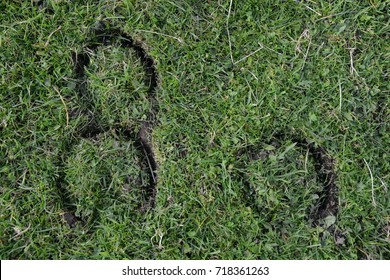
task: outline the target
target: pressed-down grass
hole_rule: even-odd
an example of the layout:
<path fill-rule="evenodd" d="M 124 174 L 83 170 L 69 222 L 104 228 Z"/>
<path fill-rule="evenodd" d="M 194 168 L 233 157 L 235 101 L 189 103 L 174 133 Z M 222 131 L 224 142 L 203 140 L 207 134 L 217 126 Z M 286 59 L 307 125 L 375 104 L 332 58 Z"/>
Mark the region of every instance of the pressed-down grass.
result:
<path fill-rule="evenodd" d="M 389 166 L 389 85 L 387 81 L 389 65 L 389 1 L 233 1 L 229 12 L 230 1 L 48 1 L 31 1 L 1 1 L 0 6 L 0 230 L 0 258 L 5 259 L 268 259 L 389 259 L 390 196 L 388 192 Z M 153 144 L 159 165 L 156 204 L 153 210 L 143 206 L 147 168 L 139 166 L 140 153 L 133 140 L 114 129 L 121 126 L 135 134 L 152 109 L 141 63 L 133 51 L 114 44 L 86 51 L 92 32 L 103 23 L 110 27 L 120 29 L 139 42 L 154 59 L 159 76 L 157 121 L 153 128 Z M 322 184 L 306 148 L 295 144 L 296 137 L 322 146 L 335 161 L 339 193 L 339 214 L 316 226 L 311 219 Z M 80 98 L 81 79 L 75 74 L 73 55 L 90 51 L 91 61 L 86 70 L 84 89 L 90 94 Z M 80 136 L 80 131 L 92 122 L 98 123 L 105 130 L 91 138 Z M 82 219 L 71 229 L 62 217 L 70 208 Z M 253 160 L 242 150 L 258 148 L 259 159 Z"/>

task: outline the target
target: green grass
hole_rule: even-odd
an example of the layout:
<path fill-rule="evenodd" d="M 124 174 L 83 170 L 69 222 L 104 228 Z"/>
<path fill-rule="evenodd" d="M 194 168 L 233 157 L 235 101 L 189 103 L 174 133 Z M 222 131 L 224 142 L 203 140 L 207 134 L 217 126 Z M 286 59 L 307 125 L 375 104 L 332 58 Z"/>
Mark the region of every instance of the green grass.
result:
<path fill-rule="evenodd" d="M 267 1 L 234 1 L 229 13 L 230 1 L 197 1 L 193 0 L 151 1 L 120 0 L 106 1 L 61 1 L 47 0 L 40 7 L 29 1 L 0 1 L 0 38 L 0 259 L 390 259 L 390 251 L 389 138 L 389 1 Z M 116 133 L 113 127 L 124 127 L 136 133 L 152 109 L 141 63 L 135 53 L 118 45 L 102 46 L 91 52 L 91 62 L 86 71 L 86 88 L 91 95 L 80 99 L 80 81 L 73 69 L 72 53 L 82 53 L 91 38 L 91 28 L 96 28 L 102 21 L 125 32 L 141 44 L 154 59 L 159 76 L 157 121 L 153 128 L 153 144 L 159 165 L 155 209 L 142 209 L 148 177 L 145 170 L 137 165 L 142 155 L 135 148 L 134 140 Z M 307 148 L 294 144 L 297 138 L 316 143 L 325 149 L 334 160 L 339 190 L 339 211 L 333 228 L 342 234 L 342 239 L 324 224 L 313 226 L 310 215 L 319 198 L 317 194 L 322 186 Z M 108 129 L 91 139 L 79 137 L 80 130 L 94 121 Z M 63 219 L 63 214 L 70 206 L 84 221 L 71 228 Z M 253 161 L 244 151 L 255 148 L 263 156 Z M 285 135 L 275 144 L 275 137 Z"/>

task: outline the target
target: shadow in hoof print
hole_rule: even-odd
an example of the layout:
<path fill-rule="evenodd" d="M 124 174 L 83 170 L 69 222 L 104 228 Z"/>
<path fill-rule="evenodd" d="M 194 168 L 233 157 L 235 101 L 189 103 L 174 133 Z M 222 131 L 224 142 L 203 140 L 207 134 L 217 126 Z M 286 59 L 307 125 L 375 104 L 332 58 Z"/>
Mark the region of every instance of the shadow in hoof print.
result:
<path fill-rule="evenodd" d="M 57 185 L 62 198 L 64 211 L 63 218 L 70 227 L 75 227 L 78 223 L 92 227 L 101 215 L 115 215 L 117 204 L 126 205 L 123 211 L 137 211 L 143 213 L 154 207 L 155 202 L 158 166 L 156 161 L 151 139 L 151 133 L 157 111 L 155 95 L 158 79 L 153 59 L 149 56 L 140 43 L 118 29 L 99 28 L 93 31 L 90 40 L 81 52 L 74 52 L 72 56 L 77 83 L 76 87 L 78 104 L 69 114 L 76 129 L 70 140 L 64 144 L 65 153 L 62 157 L 61 173 L 58 178 Z"/>
<path fill-rule="evenodd" d="M 277 135 L 268 143 L 261 143 L 247 147 L 239 152 L 238 156 L 244 159 L 245 164 L 240 170 L 240 177 L 245 187 L 247 204 L 259 214 L 267 228 L 281 231 L 282 235 L 307 222 L 313 226 L 320 226 L 335 234 L 340 235 L 335 226 L 338 210 L 338 187 L 336 183 L 335 163 L 324 148 L 312 142 L 282 135 Z"/>

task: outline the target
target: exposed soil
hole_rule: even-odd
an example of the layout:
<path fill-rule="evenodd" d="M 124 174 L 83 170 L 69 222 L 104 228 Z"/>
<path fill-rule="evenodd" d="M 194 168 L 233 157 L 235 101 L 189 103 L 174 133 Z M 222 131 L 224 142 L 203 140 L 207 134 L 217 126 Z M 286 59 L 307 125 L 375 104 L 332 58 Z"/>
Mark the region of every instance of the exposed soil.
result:
<path fill-rule="evenodd" d="M 158 83 L 158 77 L 153 58 L 147 53 L 140 42 L 136 42 L 129 36 L 118 29 L 105 29 L 105 22 L 100 22 L 99 27 L 92 30 L 91 40 L 88 42 L 84 52 L 80 53 L 72 53 L 72 57 L 74 65 L 74 72 L 78 81 L 79 81 L 76 89 L 82 102 L 83 109 L 76 114 L 85 114 L 90 121 L 87 126 L 79 129 L 77 133 L 73 136 L 73 140 L 66 145 L 66 150 L 65 154 L 69 153 L 74 145 L 82 138 L 87 139 L 97 139 L 99 135 L 110 130 L 115 130 L 118 134 L 123 136 L 127 141 L 131 140 L 135 143 L 134 148 L 138 150 L 141 159 L 139 163 L 140 170 L 149 174 L 149 183 L 146 189 L 141 192 L 145 195 L 144 203 L 140 205 L 140 210 L 145 211 L 154 207 L 155 202 L 157 179 L 157 172 L 158 166 L 152 144 L 151 137 L 152 128 L 155 121 L 155 117 L 157 113 L 157 103 L 155 97 L 155 93 Z M 115 42 L 119 43 L 121 48 L 129 48 L 133 49 L 143 65 L 146 79 L 144 81 L 148 88 L 148 98 L 152 105 L 152 109 L 149 114 L 147 120 L 140 123 L 140 128 L 138 132 L 130 127 L 107 127 L 99 123 L 98 118 L 90 113 L 93 105 L 90 102 L 92 93 L 88 91 L 87 86 L 85 69 L 90 63 L 90 58 L 87 52 L 94 51 L 100 46 L 105 46 L 110 45 Z M 63 219 L 71 228 L 75 227 L 78 221 L 82 221 L 82 217 L 77 217 L 66 189 L 65 175 L 62 171 L 57 180 L 57 184 L 62 200 L 64 210 Z M 60 162 L 66 162 L 66 155 L 60 159 Z"/>
<path fill-rule="evenodd" d="M 72 228 L 74 228 L 76 225 L 79 220 L 80 222 L 80 218 L 76 217 L 73 213 L 66 212 L 62 214 L 63 218 L 68 225 Z"/>
<path fill-rule="evenodd" d="M 320 220 L 329 216 L 336 216 L 338 212 L 338 187 L 336 184 L 336 174 L 334 168 L 335 163 L 334 159 L 329 156 L 327 152 L 323 147 L 317 146 L 313 143 L 307 144 L 310 153 L 315 161 L 315 165 L 316 171 L 320 180 L 322 184 L 323 188 L 319 196 L 320 198 L 317 209 L 313 216 L 315 222 L 318 224 Z"/>

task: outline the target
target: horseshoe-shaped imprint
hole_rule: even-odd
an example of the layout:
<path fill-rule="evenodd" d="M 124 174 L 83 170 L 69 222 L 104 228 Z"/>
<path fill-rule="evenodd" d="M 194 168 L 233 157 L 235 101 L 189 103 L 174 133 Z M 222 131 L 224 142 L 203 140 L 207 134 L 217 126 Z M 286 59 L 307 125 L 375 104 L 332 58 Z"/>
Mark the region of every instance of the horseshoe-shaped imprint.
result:
<path fill-rule="evenodd" d="M 314 166 L 317 177 L 322 187 L 317 194 L 319 198 L 313 210 L 308 208 L 309 218 L 312 222 L 313 226 L 324 225 L 323 222 L 327 217 L 336 217 L 338 212 L 338 187 L 336 184 L 336 173 L 334 169 L 334 159 L 330 157 L 326 150 L 322 147 L 314 143 L 292 137 L 290 137 L 293 143 L 290 147 L 296 146 L 307 150 L 308 153 L 314 161 Z M 251 147 L 239 151 L 239 156 L 244 155 L 249 159 L 249 163 L 262 159 L 269 158 L 270 152 L 266 150 L 260 150 L 256 147 Z M 240 176 L 246 187 L 247 197 L 251 198 L 250 205 L 256 205 L 256 203 L 252 197 L 256 192 L 251 185 L 249 176 L 241 172 Z M 269 146 L 276 146 L 287 139 L 283 134 L 281 135 L 277 135 Z M 332 226 L 328 230 L 333 231 L 336 229 Z M 245 165 L 243 170 L 246 170 Z"/>
<path fill-rule="evenodd" d="M 145 201 L 147 201 L 147 205 L 140 205 L 141 211 L 154 208 L 156 192 L 157 178 L 157 170 L 158 166 L 152 144 L 151 139 L 151 134 L 152 126 L 155 122 L 155 116 L 157 112 L 157 103 L 155 94 L 158 82 L 158 77 L 154 62 L 139 42 L 135 42 L 130 36 L 117 29 L 107 29 L 101 28 L 94 31 L 92 40 L 87 45 L 82 53 L 72 53 L 72 57 L 74 64 L 74 71 L 80 81 L 76 88 L 81 99 L 86 100 L 86 111 L 92 112 L 89 93 L 86 83 L 87 78 L 85 68 L 89 66 L 91 61 L 90 53 L 95 51 L 101 46 L 110 46 L 114 42 L 119 43 L 119 47 L 134 50 L 142 65 L 145 73 L 145 84 L 147 87 L 148 100 L 151 105 L 151 109 L 147 114 L 147 119 L 139 122 L 140 127 L 137 134 L 131 127 L 126 127 L 115 125 L 110 127 L 100 124 L 92 114 L 90 123 L 78 131 L 75 136 L 79 139 L 96 139 L 100 135 L 109 131 L 113 131 L 125 138 L 128 142 L 133 141 L 134 148 L 138 149 L 141 156 L 140 168 L 147 165 L 147 171 L 149 179 L 149 183 L 144 191 Z M 69 192 L 63 184 L 66 175 L 63 171 L 57 181 L 57 185 L 64 204 L 65 204 L 63 218 L 70 227 L 75 227 L 77 221 L 82 221 L 82 217 L 77 217 L 74 208 L 69 198 Z M 74 141 L 70 141 L 65 147 L 68 152 L 75 145 Z M 63 158 L 62 162 L 68 160 Z"/>

